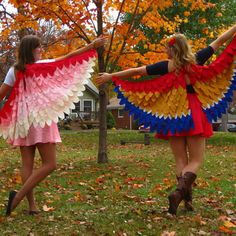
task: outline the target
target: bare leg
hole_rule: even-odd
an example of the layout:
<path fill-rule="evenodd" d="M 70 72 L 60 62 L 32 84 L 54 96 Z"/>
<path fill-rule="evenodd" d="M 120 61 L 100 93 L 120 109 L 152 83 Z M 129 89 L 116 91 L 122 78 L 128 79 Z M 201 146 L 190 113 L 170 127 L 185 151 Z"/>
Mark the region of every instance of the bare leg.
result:
<path fill-rule="evenodd" d="M 181 176 L 182 170 L 187 166 L 188 162 L 188 157 L 186 147 L 186 137 L 171 137 L 170 140 L 170 145 L 175 159 L 176 167 L 176 174 L 177 176 Z"/>
<path fill-rule="evenodd" d="M 183 168 L 182 173 L 182 177 L 180 177 L 177 187 L 176 191 L 175 191 L 169 195 L 169 212 L 172 214 L 176 214 L 179 203 L 183 200 L 185 200 L 185 205 L 186 209 L 191 211 L 194 210 L 192 204 L 192 185 L 197 177 L 196 174 L 200 167 L 203 161 L 205 146 L 205 138 L 198 135 L 199 136 L 192 136 L 186 137 L 188 150 L 189 152 L 189 163 Z"/>
<path fill-rule="evenodd" d="M 23 183 L 25 183 L 28 178 L 29 178 L 33 171 L 34 162 L 35 152 L 36 146 L 34 145 L 32 146 L 21 146 L 20 148 L 22 159 L 22 166 L 21 175 Z M 32 190 L 28 192 L 26 196 L 29 204 L 29 211 L 37 211 L 37 210 L 33 193 L 33 188 Z"/>
<path fill-rule="evenodd" d="M 26 195 L 28 193 L 33 190 L 33 188 L 45 178 L 54 170 L 56 169 L 56 145 L 51 143 L 48 143 L 44 144 L 36 144 L 37 147 L 39 151 L 42 161 L 42 166 L 38 169 L 33 172 L 26 181 L 20 190 L 16 195 L 12 203 L 11 207 L 12 211 L 20 202 Z"/>
<path fill-rule="evenodd" d="M 187 166 L 185 166 L 182 172 L 184 172 L 181 174 L 183 174 L 187 172 L 197 173 L 202 163 L 204 158 L 205 144 L 205 138 L 200 136 L 190 136 L 185 138 L 187 138 L 187 143 L 189 154 L 189 162 Z"/>

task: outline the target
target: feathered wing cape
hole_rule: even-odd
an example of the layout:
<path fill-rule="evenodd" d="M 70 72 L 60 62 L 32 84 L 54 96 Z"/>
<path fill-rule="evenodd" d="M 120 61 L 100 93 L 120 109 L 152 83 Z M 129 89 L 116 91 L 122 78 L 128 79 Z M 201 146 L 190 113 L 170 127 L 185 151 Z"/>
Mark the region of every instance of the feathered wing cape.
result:
<path fill-rule="evenodd" d="M 96 58 L 96 50 L 91 50 L 59 61 L 41 63 L 37 63 L 26 66 L 25 72 L 17 72 L 17 78 L 14 86 L 8 100 L 0 112 L 0 135 L 6 139 L 8 138 L 12 140 L 14 139 L 26 137 L 29 129 L 31 125 L 44 127 L 47 123 L 49 125 L 53 122 L 57 122 L 59 117 L 64 119 L 64 113 L 69 113 L 69 109 L 74 109 L 74 103 L 78 102 L 78 97 L 83 95 L 84 87 L 91 75 Z"/>
<path fill-rule="evenodd" d="M 190 108 L 189 107 L 186 88 L 185 75 L 184 70 L 177 75 L 174 73 L 170 73 L 154 79 L 143 81 L 127 81 L 114 77 L 112 81 L 116 84 L 115 91 L 119 94 L 117 96 L 120 100 L 120 104 L 125 105 L 125 108 L 130 111 L 130 115 L 134 114 L 134 119 L 137 119 L 139 124 L 143 124 L 147 127 L 149 126 L 152 132 L 155 132 L 163 134 L 171 133 L 172 134 L 188 131 L 193 127 L 193 122 Z M 222 113 L 225 113 L 229 102 L 231 102 L 234 90 L 236 90 L 236 73 L 233 74 L 234 62 L 236 55 L 236 36 L 216 60 L 208 66 L 193 66 L 193 72 L 189 78 L 199 99 L 202 104 L 202 108 L 210 122 L 221 117 Z"/>

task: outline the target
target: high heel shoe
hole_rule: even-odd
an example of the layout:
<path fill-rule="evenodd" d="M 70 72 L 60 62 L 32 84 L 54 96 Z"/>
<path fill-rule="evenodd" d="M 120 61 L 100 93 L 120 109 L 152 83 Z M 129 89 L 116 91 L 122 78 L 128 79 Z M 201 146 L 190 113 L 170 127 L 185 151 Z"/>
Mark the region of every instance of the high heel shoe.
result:
<path fill-rule="evenodd" d="M 9 192 L 8 202 L 6 208 L 6 216 L 10 216 L 11 214 L 12 209 L 11 211 L 11 209 L 12 203 L 14 199 L 15 195 L 16 197 L 17 192 L 13 190 Z"/>

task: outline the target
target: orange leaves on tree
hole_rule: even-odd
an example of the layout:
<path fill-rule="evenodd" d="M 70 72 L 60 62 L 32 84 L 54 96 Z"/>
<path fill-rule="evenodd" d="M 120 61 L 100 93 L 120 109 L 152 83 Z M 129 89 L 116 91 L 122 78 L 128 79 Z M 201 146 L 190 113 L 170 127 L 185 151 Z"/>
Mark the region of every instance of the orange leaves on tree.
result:
<path fill-rule="evenodd" d="M 200 18 L 199 21 L 199 23 L 204 24 L 208 23 L 207 22 L 206 18 Z"/>
<path fill-rule="evenodd" d="M 185 11 L 184 14 L 185 17 L 187 17 L 191 15 L 192 14 L 188 11 Z"/>
<path fill-rule="evenodd" d="M 198 10 L 205 11 L 206 9 L 215 7 L 214 4 L 201 0 L 183 0 L 182 3 L 186 8 L 183 14 L 175 16 L 175 18 L 170 20 L 159 12 L 174 6 L 173 5 L 174 1 L 170 0 L 163 1 L 155 0 L 148 1 L 144 0 L 135 1 L 131 0 L 125 0 L 123 5 L 121 5 L 123 1 L 113 0 L 105 0 L 103 7 L 103 33 L 109 35 L 114 32 L 111 48 L 107 47 L 105 53 L 110 53 L 106 62 L 107 69 L 112 64 L 112 71 L 117 65 L 122 68 L 135 67 L 152 63 L 167 58 L 163 48 L 162 40 L 159 39 L 153 43 L 141 30 L 142 27 L 151 29 L 156 33 L 161 33 L 165 32 L 169 35 L 175 33 L 178 28 L 182 24 L 187 22 L 193 11 Z M 29 0 L 27 1 L 15 0 L 8 1 L 16 7 L 24 6 L 24 8 L 28 10 L 21 14 L 16 13 L 15 18 L 8 28 L 0 34 L 7 39 L 10 31 L 25 28 L 30 28 L 35 30 L 39 30 L 39 19 L 52 22 L 55 27 L 63 32 L 68 31 L 58 36 L 52 37 L 51 40 L 59 42 L 50 45 L 46 48 L 43 57 L 48 58 L 60 56 L 89 42 L 97 36 L 97 7 L 94 1 L 71 1 L 63 0 L 59 1 L 55 0 Z M 130 17 L 127 22 L 123 22 L 119 18 L 118 22 L 115 21 L 119 11 L 121 11 L 121 17 L 125 18 L 128 14 Z M 213 37 L 214 35 L 210 33 L 207 28 L 202 31 L 208 37 Z M 141 53 L 136 49 L 138 44 L 142 44 L 143 50 Z M 207 22 L 205 18 L 201 18 L 199 23 L 204 24 Z M 200 43 L 199 48 L 204 45 L 204 41 Z M 219 12 L 218 16 L 221 16 Z M 80 40 L 75 39 L 80 38 Z"/>

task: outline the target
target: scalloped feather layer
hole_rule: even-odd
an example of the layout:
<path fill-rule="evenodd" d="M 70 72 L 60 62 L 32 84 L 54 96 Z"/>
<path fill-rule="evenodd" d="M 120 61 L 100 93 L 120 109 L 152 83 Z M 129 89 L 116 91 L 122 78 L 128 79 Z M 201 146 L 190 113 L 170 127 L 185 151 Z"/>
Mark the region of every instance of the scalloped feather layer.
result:
<path fill-rule="evenodd" d="M 188 104 L 185 77 L 186 73 L 183 69 L 178 75 L 172 72 L 151 80 L 139 81 L 130 81 L 122 80 L 116 77 L 112 78 L 116 86 L 115 90 L 118 94 L 117 98 L 121 99 L 120 104 L 125 105 L 125 108 L 129 111 L 130 115 L 134 114 L 134 119 L 138 120 L 138 124 L 143 124 L 147 127 L 150 127 L 151 131 L 163 134 L 171 133 L 172 134 L 189 131 L 194 126 L 190 109 Z M 236 36 L 216 60 L 208 66 L 200 66 L 194 65 L 193 68 L 194 73 L 188 74 L 190 80 L 202 105 L 202 108 L 210 122 L 217 119 L 217 117 L 221 117 L 222 113 L 225 113 L 229 103 L 232 99 L 233 93 L 236 89 L 236 74 L 233 75 L 233 65 L 236 54 Z"/>
<path fill-rule="evenodd" d="M 26 73 L 18 72 L 17 79 L 10 97 L 4 107 L 0 112 L 0 134 L 6 139 L 8 138 L 12 140 L 26 137 L 29 129 L 31 125 L 44 127 L 46 123 L 48 126 L 53 122 L 58 122 L 58 118 L 64 118 L 64 113 L 69 113 L 69 110 L 75 108 L 74 103 L 78 102 L 78 97 L 82 96 L 85 89 L 85 85 L 93 72 L 93 68 L 95 64 L 96 54 L 95 50 L 90 50 L 90 51 L 59 61 L 47 63 L 39 63 L 27 66 Z"/>

